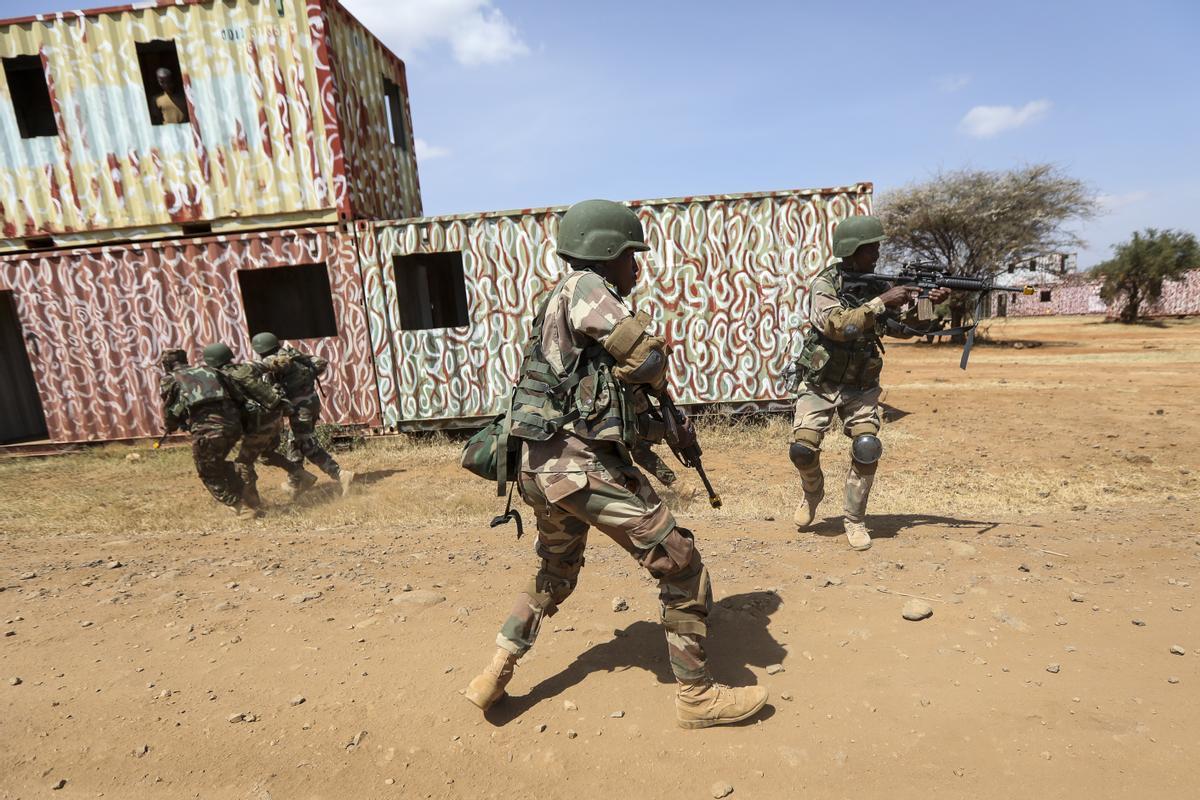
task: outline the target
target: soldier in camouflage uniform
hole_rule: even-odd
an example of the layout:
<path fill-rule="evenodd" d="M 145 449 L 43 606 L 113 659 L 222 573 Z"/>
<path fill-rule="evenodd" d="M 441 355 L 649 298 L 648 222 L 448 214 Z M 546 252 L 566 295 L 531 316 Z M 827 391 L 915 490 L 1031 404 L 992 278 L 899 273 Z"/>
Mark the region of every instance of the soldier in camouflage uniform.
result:
<path fill-rule="evenodd" d="M 240 393 L 216 367 L 228 361 L 232 354 L 226 344 L 216 343 L 204 348 L 205 366 L 186 366 L 186 362 L 175 367 L 162 382 L 165 427 L 168 432 L 184 427 L 191 433 L 194 462 L 200 479 L 215 499 L 234 510 L 241 517 L 256 517 L 260 513 L 242 501 L 243 483 L 227 457 L 242 434 L 242 406 Z"/>
<path fill-rule="evenodd" d="M 612 538 L 659 582 L 661 609 L 671 667 L 679 684 L 675 702 L 680 727 L 697 728 L 739 721 L 759 712 L 767 700 L 762 687 L 730 688 L 715 683 L 709 675 L 704 645 L 712 597 L 709 576 L 691 532 L 679 526 L 632 460 L 629 452 L 635 441 L 634 393 L 665 386 L 670 350 L 663 339 L 648 332 L 648 314 L 634 316 L 621 300 L 632 292 L 639 272 L 635 252 L 648 250 L 640 222 L 629 208 L 599 199 L 574 205 L 561 220 L 557 251 L 574 269 L 557 285 L 535 318 L 510 414 L 512 435 L 525 441 L 517 484 L 523 500 L 535 510 L 540 567 L 521 593 L 497 637 L 497 649 L 490 665 L 471 681 L 465 696 L 485 710 L 502 697 L 518 660 L 533 645 L 544 617 L 553 615 L 576 587 L 590 526 Z"/>
<path fill-rule="evenodd" d="M 241 396 L 243 409 L 242 418 L 243 434 L 238 454 L 234 461 L 234 468 L 243 484 L 243 500 L 249 506 L 256 509 L 261 508 L 262 502 L 257 490 L 257 474 L 253 464 L 261 457 L 264 463 L 284 470 L 291 476 L 295 473 L 304 473 L 313 483 L 316 478 L 303 470 L 303 465 L 289 460 L 278 450 L 285 415 L 291 408 L 270 379 L 268 369 L 262 363 L 233 363 L 231 352 L 222 352 L 214 365 L 219 369 Z M 297 475 L 296 482 L 304 480 Z"/>
<path fill-rule="evenodd" d="M 795 523 L 802 530 L 812 525 L 824 493 L 824 477 L 820 463 L 821 442 L 836 413 L 845 435 L 851 438 L 851 465 L 845 482 L 844 528 L 850 546 L 858 551 L 868 549 L 872 543 L 865 521 L 867 502 L 882 451 L 878 435 L 882 423 L 879 376 L 883 365 L 879 336 L 883 334 L 882 318 L 886 310 L 904 306 L 919 290 L 910 286 L 895 286 L 857 306 L 843 298 L 839 268 L 862 274 L 873 272 L 884 236 L 882 226 L 876 217 L 858 216 L 846 219 L 836 227 L 833 239 L 834 256 L 841 259 L 819 274 L 812 283 L 809 322 L 813 328 L 800 359 L 804 375 L 795 410 L 790 458 L 801 476 L 804 495 L 795 511 Z M 931 301 L 940 304 L 948 295 L 948 290 L 940 289 L 931 292 Z"/>
<path fill-rule="evenodd" d="M 288 417 L 292 436 L 285 456 L 294 466 L 282 488 L 293 498 L 313 485 L 317 478 L 301 468 L 306 458 L 334 480 L 339 482 L 343 496 L 348 496 L 356 473 L 341 468 L 338 463 L 317 441 L 315 430 L 320 418 L 321 404 L 317 388 L 320 376 L 327 368 L 329 362 L 318 356 L 306 354 L 290 346 L 283 346 L 273 333 L 261 332 L 252 337 L 252 347 L 269 370 L 291 406 Z"/>

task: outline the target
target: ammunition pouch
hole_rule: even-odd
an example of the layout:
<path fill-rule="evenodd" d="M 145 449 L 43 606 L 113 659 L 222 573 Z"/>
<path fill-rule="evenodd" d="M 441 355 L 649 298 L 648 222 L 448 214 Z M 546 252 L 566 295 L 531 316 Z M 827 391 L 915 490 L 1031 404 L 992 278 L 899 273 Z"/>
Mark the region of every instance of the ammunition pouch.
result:
<path fill-rule="evenodd" d="M 803 380 L 816 384 L 839 384 L 861 389 L 871 388 L 878 384 L 883 364 L 879 344 L 873 336 L 865 337 L 849 342 L 838 342 L 815 331 L 813 338 L 806 344 L 799 361 L 806 371 Z"/>

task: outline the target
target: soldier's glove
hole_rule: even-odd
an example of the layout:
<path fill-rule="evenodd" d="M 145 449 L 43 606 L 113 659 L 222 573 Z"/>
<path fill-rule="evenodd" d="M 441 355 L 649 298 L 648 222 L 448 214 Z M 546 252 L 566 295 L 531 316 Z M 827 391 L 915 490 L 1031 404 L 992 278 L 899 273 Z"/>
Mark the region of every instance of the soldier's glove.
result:
<path fill-rule="evenodd" d="M 621 320 L 603 343 L 603 347 L 616 359 L 618 367 L 613 372 L 617 378 L 628 384 L 647 384 L 655 390 L 661 390 L 666 387 L 668 362 L 671 351 L 664 338 L 648 334 L 648 328 L 651 321 L 649 315 L 640 311 L 636 316 Z"/>

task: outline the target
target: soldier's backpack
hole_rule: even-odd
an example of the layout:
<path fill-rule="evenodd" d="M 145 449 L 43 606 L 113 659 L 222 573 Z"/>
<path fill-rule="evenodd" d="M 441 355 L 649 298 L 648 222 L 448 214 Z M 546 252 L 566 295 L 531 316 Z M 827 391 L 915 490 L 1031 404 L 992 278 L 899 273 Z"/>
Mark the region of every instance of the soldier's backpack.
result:
<path fill-rule="evenodd" d="M 175 370 L 172 374 L 179 386 L 179 398 L 189 412 L 202 405 L 232 399 L 226 382 L 216 370 L 207 366 L 197 365 Z"/>

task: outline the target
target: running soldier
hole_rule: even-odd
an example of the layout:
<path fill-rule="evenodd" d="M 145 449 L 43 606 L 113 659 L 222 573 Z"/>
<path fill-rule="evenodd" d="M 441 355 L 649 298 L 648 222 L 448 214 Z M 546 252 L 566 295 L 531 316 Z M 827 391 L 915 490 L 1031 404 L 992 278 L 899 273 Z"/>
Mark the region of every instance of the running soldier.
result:
<path fill-rule="evenodd" d="M 680 527 L 631 459 L 629 451 L 635 440 L 634 392 L 665 386 L 670 349 L 662 338 L 648 333 L 649 317 L 643 313 L 634 316 L 621 300 L 634 290 L 639 270 L 635 253 L 648 250 L 640 222 L 631 209 L 605 200 L 589 200 L 571 207 L 561 221 L 557 251 L 573 268 L 551 293 L 534 320 L 514 398 L 511 435 L 525 440 L 517 489 L 536 514 L 538 570 L 516 600 L 513 610 L 499 631 L 492 663 L 470 683 L 465 696 L 483 710 L 503 697 L 518 660 L 532 647 L 544 618 L 554 614 L 576 587 L 590 526 L 612 538 L 660 583 L 661 620 L 665 629 L 670 663 L 679 685 L 676 696 L 677 722 L 686 729 L 733 723 L 758 713 L 768 696 L 762 687 L 729 688 L 714 682 L 708 673 L 705 640 L 712 597 L 709 576 L 691 531 Z"/>
<path fill-rule="evenodd" d="M 186 357 L 181 351 L 165 352 L 159 363 L 172 365 L 171 371 L 160 383 L 164 414 L 164 426 L 168 433 L 181 428 L 188 430 L 192 437 L 193 458 L 201 481 L 216 500 L 232 509 L 240 517 L 255 518 L 261 513 L 243 501 L 243 482 L 227 457 L 242 434 L 240 394 L 217 368 L 232 356 L 227 345 L 215 343 L 204 348 L 205 366 L 187 366 Z"/>
<path fill-rule="evenodd" d="M 883 448 L 878 435 L 882 422 L 879 379 L 883 364 L 879 337 L 884 334 L 883 317 L 886 309 L 903 307 L 918 291 L 916 287 L 896 285 L 858 306 L 843 297 L 839 269 L 862 274 L 872 273 L 877 262 L 884 233 L 878 218 L 858 215 L 840 222 L 833 235 L 833 255 L 840 259 L 817 276 L 811 286 L 810 322 L 812 331 L 800 359 L 804 377 L 796 404 L 790 458 L 801 476 L 804 495 L 798 505 L 793 519 L 801 531 L 812 524 L 824 495 L 824 476 L 820 463 L 821 442 L 836 413 L 841 422 L 843 433 L 851 439 L 851 465 L 845 483 L 844 528 L 849 545 L 856 550 L 867 550 L 872 542 L 865 521 L 867 503 Z M 929 294 L 934 304 L 944 301 L 950 290 L 936 289 Z"/>
<path fill-rule="evenodd" d="M 318 443 L 315 430 L 320 418 L 321 406 L 317 385 L 329 362 L 318 356 L 306 354 L 290 346 L 282 347 L 278 338 L 271 332 L 261 332 L 252 337 L 252 346 L 274 378 L 291 407 L 288 415 L 291 431 L 291 438 L 285 458 L 294 465 L 282 489 L 293 499 L 316 483 L 317 477 L 301 469 L 306 458 L 334 480 L 339 482 L 343 496 L 349 495 L 355 472 L 341 469 L 337 461 Z"/>

